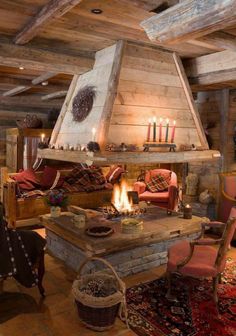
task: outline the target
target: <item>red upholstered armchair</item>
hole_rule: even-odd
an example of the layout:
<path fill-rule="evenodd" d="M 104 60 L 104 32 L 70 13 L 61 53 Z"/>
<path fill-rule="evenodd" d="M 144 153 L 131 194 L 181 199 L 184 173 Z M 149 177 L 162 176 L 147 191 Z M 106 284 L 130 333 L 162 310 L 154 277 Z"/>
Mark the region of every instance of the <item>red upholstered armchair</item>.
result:
<path fill-rule="evenodd" d="M 236 194 L 236 173 L 234 172 L 229 172 L 227 173 L 221 173 L 219 174 L 220 180 L 220 194 L 219 207 L 218 212 L 219 210 L 218 216 L 219 220 L 223 222 L 226 222 L 230 215 L 230 214 L 232 207 L 236 206 L 236 198 L 235 200 Z"/>
<path fill-rule="evenodd" d="M 135 182 L 133 189 L 135 191 L 138 193 L 140 201 L 148 201 L 154 204 L 169 210 L 174 210 L 177 204 L 178 195 L 178 191 L 177 178 L 176 174 L 172 171 L 164 169 L 155 169 L 146 172 L 145 175 L 144 182 Z M 167 176 L 170 175 L 170 181 L 169 186 L 167 191 L 154 192 L 154 193 L 147 190 L 146 183 L 150 182 L 152 178 L 159 174 L 163 176 Z"/>
<path fill-rule="evenodd" d="M 168 253 L 167 274 L 168 286 L 167 299 L 174 299 L 171 290 L 171 282 L 172 274 L 176 273 L 184 276 L 188 276 L 196 278 L 213 278 L 213 296 L 216 303 L 218 302 L 217 291 L 217 285 L 221 278 L 221 275 L 224 270 L 226 263 L 226 254 L 236 228 L 236 217 L 229 219 L 226 224 L 221 222 L 216 222 L 202 223 L 202 228 L 201 237 L 197 240 L 191 242 L 183 240 L 170 247 Z M 204 232 L 206 227 L 217 228 L 223 228 L 223 233 L 221 239 L 210 239 L 204 237 Z M 233 211 L 230 215 L 234 215 Z M 214 247 L 218 246 L 218 248 Z"/>

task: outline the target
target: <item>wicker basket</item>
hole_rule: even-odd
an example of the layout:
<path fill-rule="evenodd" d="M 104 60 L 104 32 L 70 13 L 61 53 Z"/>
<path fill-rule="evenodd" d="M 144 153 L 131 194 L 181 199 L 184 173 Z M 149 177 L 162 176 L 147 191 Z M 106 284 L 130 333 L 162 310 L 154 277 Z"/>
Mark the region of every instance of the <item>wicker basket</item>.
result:
<path fill-rule="evenodd" d="M 33 115 L 27 114 L 25 118 L 22 120 L 16 120 L 17 126 L 20 128 L 32 128 L 36 129 L 38 128 L 42 128 L 42 120 L 35 115 Z"/>
<path fill-rule="evenodd" d="M 118 276 L 116 272 L 112 266 L 105 259 L 94 257 L 92 257 L 85 260 L 79 269 L 78 274 L 77 280 L 73 282 L 72 290 L 78 310 L 78 314 L 82 322 L 88 327 L 94 330 L 98 331 L 102 331 L 110 329 L 113 325 L 116 317 L 119 313 L 119 315 L 122 320 L 124 316 L 126 323 L 127 321 L 127 313 L 125 299 L 125 294 L 126 288 L 124 283 Z M 84 292 L 79 289 L 90 281 L 95 279 L 101 279 L 106 281 L 106 283 L 116 287 L 117 291 L 113 294 L 106 297 L 95 297 Z M 91 261 L 99 261 L 106 265 L 112 272 L 112 275 L 100 272 L 97 272 L 93 274 L 89 274 L 81 275 L 81 272 L 85 265 Z"/>

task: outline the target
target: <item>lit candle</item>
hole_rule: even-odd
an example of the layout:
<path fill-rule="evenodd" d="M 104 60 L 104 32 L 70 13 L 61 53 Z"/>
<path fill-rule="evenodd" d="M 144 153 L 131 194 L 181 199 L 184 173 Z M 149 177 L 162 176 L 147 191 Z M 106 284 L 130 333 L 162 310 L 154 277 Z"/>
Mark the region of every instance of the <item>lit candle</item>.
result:
<path fill-rule="evenodd" d="M 176 121 L 174 120 L 172 129 L 171 142 L 172 143 L 174 143 L 175 130 L 176 126 Z"/>
<path fill-rule="evenodd" d="M 163 141 L 162 140 L 162 123 L 163 119 L 161 118 L 160 117 L 159 131 L 159 142 Z"/>
<path fill-rule="evenodd" d="M 44 143 L 45 135 L 46 134 L 41 134 L 41 142 Z"/>
<path fill-rule="evenodd" d="M 153 142 L 156 142 L 156 117 L 153 117 Z"/>
<path fill-rule="evenodd" d="M 165 142 L 168 142 L 168 138 L 169 126 L 169 119 L 166 119 L 166 131 Z"/>
<path fill-rule="evenodd" d="M 191 205 L 187 204 L 186 204 L 183 210 L 183 218 L 186 219 L 191 219 L 192 217 L 192 209 Z"/>
<path fill-rule="evenodd" d="M 92 128 L 92 141 L 95 142 L 95 140 L 96 128 Z"/>
<path fill-rule="evenodd" d="M 151 126 L 151 119 L 148 119 L 148 123 L 147 138 L 147 142 L 150 142 L 150 138 Z"/>

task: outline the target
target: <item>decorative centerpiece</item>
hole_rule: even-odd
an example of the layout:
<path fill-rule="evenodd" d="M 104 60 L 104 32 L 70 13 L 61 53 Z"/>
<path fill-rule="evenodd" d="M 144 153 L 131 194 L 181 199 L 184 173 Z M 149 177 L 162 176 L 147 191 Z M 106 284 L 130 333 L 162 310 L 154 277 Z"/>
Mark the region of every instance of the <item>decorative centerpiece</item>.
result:
<path fill-rule="evenodd" d="M 122 233 L 132 234 L 136 234 L 141 232 L 143 229 L 143 222 L 135 218 L 126 218 L 121 221 L 122 227 Z"/>
<path fill-rule="evenodd" d="M 61 213 L 61 208 L 66 206 L 68 202 L 68 198 L 64 193 L 64 192 L 56 190 L 52 190 L 46 195 L 45 199 L 46 203 L 50 206 L 50 213 L 51 217 L 59 217 Z"/>
<path fill-rule="evenodd" d="M 92 109 L 94 101 L 96 97 L 96 89 L 94 86 L 88 85 L 79 90 L 76 96 L 74 97 L 72 106 L 72 110 L 73 120 L 76 122 L 81 122 L 87 118 Z"/>
<path fill-rule="evenodd" d="M 153 118 L 153 123 L 152 123 L 150 118 L 148 121 L 148 125 L 146 142 L 144 144 L 144 151 L 149 151 L 149 149 L 153 147 L 154 148 L 160 147 L 161 148 L 169 148 L 169 151 L 175 151 L 176 147 L 176 145 L 174 142 L 175 133 L 176 125 L 176 121 L 174 120 L 173 122 L 171 136 L 169 140 L 169 135 L 170 123 L 169 119 L 166 119 L 166 125 L 163 125 L 163 120 L 164 119 L 160 118 L 159 127 L 158 142 L 157 139 L 157 131 L 158 125 L 157 127 L 156 117 Z M 164 126 L 166 129 L 165 136 L 163 140 L 163 130 Z M 151 140 L 151 126 L 153 129 L 153 133 L 152 142 Z"/>

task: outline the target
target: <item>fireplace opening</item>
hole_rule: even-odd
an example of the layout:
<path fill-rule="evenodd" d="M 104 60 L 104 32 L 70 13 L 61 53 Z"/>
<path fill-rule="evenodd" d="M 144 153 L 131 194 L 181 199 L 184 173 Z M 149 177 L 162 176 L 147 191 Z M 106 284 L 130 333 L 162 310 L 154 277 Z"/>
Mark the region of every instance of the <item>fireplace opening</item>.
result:
<path fill-rule="evenodd" d="M 134 217 L 138 216 L 146 212 L 146 208 L 140 207 L 139 204 L 138 196 L 136 192 L 132 191 L 132 186 L 129 186 L 126 180 L 124 179 L 123 178 L 120 184 L 115 184 L 113 190 L 112 198 L 110 204 L 103 207 L 103 213 L 106 218 L 111 219 L 113 218 L 125 216 Z"/>

